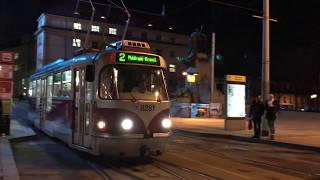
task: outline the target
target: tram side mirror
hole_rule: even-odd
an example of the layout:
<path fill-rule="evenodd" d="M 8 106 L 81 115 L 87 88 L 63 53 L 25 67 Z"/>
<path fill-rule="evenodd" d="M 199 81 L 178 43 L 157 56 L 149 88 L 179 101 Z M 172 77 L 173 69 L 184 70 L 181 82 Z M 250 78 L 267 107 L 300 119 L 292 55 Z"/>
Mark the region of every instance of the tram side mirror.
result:
<path fill-rule="evenodd" d="M 85 80 L 88 82 L 93 82 L 95 78 L 95 66 L 93 65 L 87 65 L 86 67 L 85 76 Z"/>

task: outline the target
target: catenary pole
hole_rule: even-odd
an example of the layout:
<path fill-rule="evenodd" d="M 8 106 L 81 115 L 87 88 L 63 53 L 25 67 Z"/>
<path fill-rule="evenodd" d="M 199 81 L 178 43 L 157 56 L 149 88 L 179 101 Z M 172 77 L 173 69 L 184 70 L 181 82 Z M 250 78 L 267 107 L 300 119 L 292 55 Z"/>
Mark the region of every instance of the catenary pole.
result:
<path fill-rule="evenodd" d="M 211 80 L 210 85 L 211 83 L 210 92 L 210 102 L 212 103 L 214 102 L 214 98 L 215 82 L 215 76 L 214 72 L 215 73 L 214 69 L 215 59 L 215 43 L 216 39 L 215 37 L 215 33 L 212 33 L 212 41 L 211 58 Z"/>
<path fill-rule="evenodd" d="M 263 27 L 262 48 L 262 64 L 261 85 L 261 93 L 263 100 L 263 102 L 266 102 L 270 93 L 270 23 L 269 18 L 270 20 L 269 4 L 269 0 L 263 0 Z M 268 136 L 268 125 L 266 119 L 264 118 L 262 122 L 262 136 Z"/>

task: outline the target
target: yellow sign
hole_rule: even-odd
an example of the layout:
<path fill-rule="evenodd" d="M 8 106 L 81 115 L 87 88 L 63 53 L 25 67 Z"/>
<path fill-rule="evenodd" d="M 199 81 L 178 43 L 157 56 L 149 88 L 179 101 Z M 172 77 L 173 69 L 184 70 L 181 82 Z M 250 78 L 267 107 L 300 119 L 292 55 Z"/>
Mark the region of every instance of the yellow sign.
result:
<path fill-rule="evenodd" d="M 11 114 L 12 108 L 12 101 L 10 100 L 2 100 L 3 115 L 4 114 Z"/>
<path fill-rule="evenodd" d="M 241 82 L 245 83 L 246 81 L 246 76 L 236 75 L 226 75 L 226 81 L 239 82 Z"/>
<path fill-rule="evenodd" d="M 196 76 L 194 75 L 187 75 L 187 82 L 191 83 L 195 83 L 196 81 Z"/>

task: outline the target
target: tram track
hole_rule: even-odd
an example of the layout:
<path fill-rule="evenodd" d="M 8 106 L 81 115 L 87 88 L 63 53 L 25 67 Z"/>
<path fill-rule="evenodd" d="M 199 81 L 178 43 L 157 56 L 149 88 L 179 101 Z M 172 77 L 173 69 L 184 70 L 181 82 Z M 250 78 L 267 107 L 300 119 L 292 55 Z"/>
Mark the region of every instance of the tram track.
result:
<path fill-rule="evenodd" d="M 178 178 L 181 179 L 186 180 L 190 179 L 177 174 L 177 173 L 169 168 L 168 167 L 168 166 L 188 173 L 189 174 L 195 175 L 201 177 L 201 178 L 217 180 L 222 180 L 221 178 L 214 176 L 203 173 L 196 170 L 195 170 L 181 166 L 179 166 L 175 164 L 165 161 L 158 159 L 153 158 L 153 165 L 161 169 L 162 169 L 167 172 L 174 175 Z"/>
<path fill-rule="evenodd" d="M 233 155 L 229 155 L 223 152 L 211 149 L 200 148 L 197 146 L 191 146 L 193 147 L 195 151 L 207 153 L 218 156 L 219 157 L 226 158 L 237 162 L 250 164 L 254 166 L 259 167 L 265 168 L 267 167 L 274 170 L 278 170 L 279 172 L 292 174 L 297 176 L 300 177 L 307 178 L 305 177 L 310 178 L 314 177 L 319 178 L 319 177 L 318 173 L 314 173 L 308 172 L 295 168 L 286 167 L 278 165 L 275 164 L 275 162 L 269 161 L 261 161 L 249 158 L 242 157 Z M 190 136 L 189 135 L 185 135 L 179 134 L 179 136 L 190 138 Z M 196 138 L 204 141 L 208 141 L 201 138 L 192 136 L 192 138 Z M 256 153 L 252 152 L 253 153 L 255 154 L 252 155 L 257 155 Z M 176 145 L 174 145 L 178 147 L 180 146 Z"/>
<path fill-rule="evenodd" d="M 118 168 L 110 164 L 102 163 L 104 164 L 100 165 L 101 162 L 97 163 L 87 160 L 86 162 L 102 179 L 107 180 L 116 180 L 120 178 L 118 177 L 122 177 L 124 176 L 131 179 L 138 180 L 142 180 L 144 179 L 138 176 L 121 169 L 122 168 Z M 111 171 L 113 171 L 113 173 L 108 172 L 108 170 Z"/>
<path fill-rule="evenodd" d="M 278 169 L 279 171 L 280 172 L 292 174 L 296 175 L 300 177 L 313 177 L 317 175 L 307 172 L 299 170 L 300 169 L 286 167 L 278 165 L 275 164 L 275 162 L 254 160 L 254 159 L 238 157 L 238 156 L 227 155 L 218 151 L 210 150 L 207 152 L 218 154 L 220 155 L 220 157 L 226 158 L 242 163 L 247 163 L 257 167 L 261 167 L 263 168 L 268 167 L 274 170 Z"/>
<path fill-rule="evenodd" d="M 108 173 L 103 170 L 103 168 L 102 168 L 96 164 L 93 163 L 89 161 L 86 161 L 86 162 L 98 175 L 102 177 L 102 179 L 107 180 L 113 180 Z"/>
<path fill-rule="evenodd" d="M 137 173 L 134 166 L 123 167 L 119 167 L 115 166 L 109 162 L 101 164 L 101 162 L 96 162 L 88 160 L 85 160 L 88 165 L 104 180 L 115 180 L 120 178 L 118 177 L 137 180 L 150 179 L 153 177 L 145 177 L 145 175 L 149 173 L 146 172 L 153 167 L 167 175 L 165 176 L 161 176 L 165 179 L 176 179 L 183 180 L 200 179 L 221 180 L 221 178 L 203 173 L 186 167 L 173 164 L 173 163 L 162 160 L 155 158 L 149 158 L 151 159 L 150 163 L 145 166 L 143 171 Z M 159 174 L 159 172 L 155 171 L 155 174 Z M 156 178 L 162 178 L 160 176 Z M 189 178 L 193 176 L 195 178 Z"/>

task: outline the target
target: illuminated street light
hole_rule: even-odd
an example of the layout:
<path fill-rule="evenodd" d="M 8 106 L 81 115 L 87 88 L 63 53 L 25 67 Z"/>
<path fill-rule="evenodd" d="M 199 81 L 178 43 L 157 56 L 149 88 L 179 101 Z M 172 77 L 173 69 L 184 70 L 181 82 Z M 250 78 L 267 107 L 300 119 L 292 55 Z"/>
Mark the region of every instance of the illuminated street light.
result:
<path fill-rule="evenodd" d="M 174 28 L 173 27 L 169 27 L 169 30 L 173 30 Z"/>
<path fill-rule="evenodd" d="M 310 96 L 311 99 L 316 99 L 317 98 L 317 94 L 313 94 L 311 95 Z"/>
<path fill-rule="evenodd" d="M 149 23 L 147 26 L 150 27 L 154 26 L 153 25 Z"/>
<path fill-rule="evenodd" d="M 99 17 L 102 19 L 106 19 L 106 17 L 104 16 Z"/>
<path fill-rule="evenodd" d="M 187 77 L 187 82 L 190 83 L 195 83 L 196 81 L 196 76 L 192 74 L 188 74 Z"/>
<path fill-rule="evenodd" d="M 252 17 L 260 19 L 261 19 L 265 18 L 263 16 L 253 15 L 252 16 Z M 276 22 L 280 22 L 276 19 L 273 19 L 269 18 L 269 21 Z"/>

